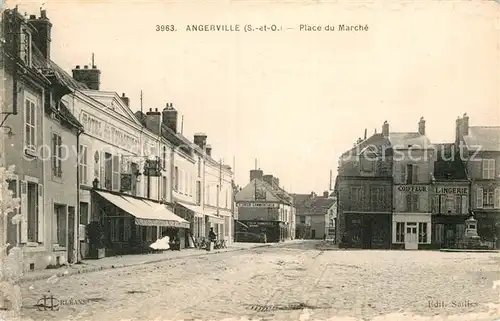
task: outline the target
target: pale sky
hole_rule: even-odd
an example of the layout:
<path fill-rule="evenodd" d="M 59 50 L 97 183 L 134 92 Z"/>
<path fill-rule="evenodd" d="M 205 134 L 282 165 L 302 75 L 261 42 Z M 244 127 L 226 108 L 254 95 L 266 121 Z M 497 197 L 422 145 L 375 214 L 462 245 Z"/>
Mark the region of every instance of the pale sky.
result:
<path fill-rule="evenodd" d="M 257 158 L 259 167 L 266 173 L 279 177 L 281 185 L 295 193 L 321 192 L 328 188 L 330 169 L 336 174 L 338 157 L 368 128 L 368 135 L 381 130 L 382 123 L 387 120 L 392 131 L 417 131 L 419 117 L 425 116 L 428 135 L 432 142 L 453 142 L 456 117 L 468 112 L 471 125 L 500 125 L 500 5 L 493 1 L 418 1 L 412 5 L 404 1 L 380 1 L 372 5 L 367 1 L 274 1 L 220 1 L 213 5 L 202 1 L 152 1 L 22 1 L 19 11 L 38 15 L 42 2 L 52 23 L 52 59 L 68 72 L 76 65 L 90 64 L 92 52 L 101 73 L 101 89 L 128 94 L 134 112 L 140 108 L 140 89 L 144 91 L 144 109 L 154 108 L 163 109 L 166 102 L 172 102 L 184 119 L 183 134 L 191 140 L 194 132 L 206 132 L 215 158 L 221 156 L 226 164 L 235 165 L 236 184 L 246 185 Z M 295 29 L 274 33 L 184 32 L 186 24 L 210 24 L 266 24 Z M 343 23 L 369 25 L 368 32 L 299 32 L 299 24 L 336 25 Z M 155 31 L 157 24 L 174 24 L 179 31 L 174 33 Z"/>

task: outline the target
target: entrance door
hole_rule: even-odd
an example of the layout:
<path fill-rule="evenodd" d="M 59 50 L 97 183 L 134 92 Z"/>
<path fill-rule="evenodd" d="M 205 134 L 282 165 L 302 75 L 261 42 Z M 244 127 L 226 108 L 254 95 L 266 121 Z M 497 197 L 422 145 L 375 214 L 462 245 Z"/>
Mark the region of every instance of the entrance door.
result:
<path fill-rule="evenodd" d="M 311 232 L 311 238 L 314 239 L 316 238 L 316 231 L 313 229 Z"/>
<path fill-rule="evenodd" d="M 418 248 L 418 243 L 417 224 L 415 223 L 407 223 L 405 239 L 405 249 L 410 250 L 417 250 Z"/>

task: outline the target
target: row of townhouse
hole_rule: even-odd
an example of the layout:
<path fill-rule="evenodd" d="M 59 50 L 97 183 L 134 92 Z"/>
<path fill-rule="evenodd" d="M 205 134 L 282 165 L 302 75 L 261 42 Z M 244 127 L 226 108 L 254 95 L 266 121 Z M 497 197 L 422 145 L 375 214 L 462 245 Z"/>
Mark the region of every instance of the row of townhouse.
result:
<path fill-rule="evenodd" d="M 261 169 L 255 169 L 250 171 L 250 182 L 236 193 L 235 200 L 238 214 L 235 226 L 235 239 L 239 242 L 261 242 L 265 239 L 268 242 L 277 242 L 294 239 L 296 230 L 296 214 L 293 197 L 281 187 L 278 178 L 270 174 L 265 175 Z"/>
<path fill-rule="evenodd" d="M 390 132 L 388 122 L 383 123 L 382 133 L 375 133 L 370 137 L 358 140 L 354 148 L 341 155 L 335 187 L 338 200 L 337 215 L 337 241 L 347 243 L 348 247 L 369 248 L 394 248 L 415 249 L 457 247 L 463 245 L 467 219 L 472 215 L 477 221 L 477 230 L 483 244 L 494 248 L 499 233 L 500 210 L 500 127 L 469 126 L 469 117 L 465 114 L 456 121 L 456 142 L 444 144 L 432 144 L 425 134 L 425 119 L 420 119 L 417 132 Z"/>
<path fill-rule="evenodd" d="M 295 209 L 296 207 L 296 230 L 295 234 L 297 238 L 314 239 L 322 239 L 330 236 L 334 237 L 334 232 L 336 208 L 336 204 L 335 193 L 328 191 L 324 191 L 322 196 L 312 192 L 309 194 L 293 194 Z"/>
<path fill-rule="evenodd" d="M 27 19 L 18 13 L 17 9 L 3 11 L 2 20 L 2 63 L 1 70 L 3 77 L 0 166 L 15 165 L 15 175 L 9 178 L 9 187 L 20 200 L 21 223 L 16 225 L 8 217 L 2 221 L 2 242 L 23 247 L 25 270 L 43 269 L 48 266 L 74 262 L 93 254 L 87 235 L 87 226 L 96 223 L 101 229 L 101 246 L 107 255 L 131 253 L 144 250 L 159 237 L 166 235 L 178 237 L 182 247 L 192 246 L 193 239 L 207 236 L 210 228 L 214 228 L 219 238 L 231 243 L 233 224 L 233 173 L 231 167 L 213 159 L 206 134 L 196 134 L 192 142 L 177 131 L 177 111 L 170 102 L 161 112 L 151 109 L 145 113 L 132 113 L 129 99 L 123 94 L 100 90 L 100 70 L 94 65 L 74 68 L 71 76 L 50 59 L 51 32 L 52 24 L 43 9 L 40 17 L 31 16 Z"/>

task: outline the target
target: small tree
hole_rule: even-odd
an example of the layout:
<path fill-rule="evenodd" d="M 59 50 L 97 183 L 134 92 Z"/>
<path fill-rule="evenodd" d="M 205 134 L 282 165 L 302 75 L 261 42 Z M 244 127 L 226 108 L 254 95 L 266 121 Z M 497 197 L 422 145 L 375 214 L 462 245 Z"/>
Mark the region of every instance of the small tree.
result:
<path fill-rule="evenodd" d="M 14 174 L 15 166 L 10 166 L 8 169 L 0 167 L 0 247 L 0 308 L 11 310 L 16 313 L 20 313 L 21 303 L 20 287 L 16 284 L 22 276 L 23 267 L 22 256 L 22 250 L 16 246 L 11 248 L 7 254 L 7 248 L 10 244 L 5 244 L 5 236 L 7 231 L 4 231 L 4 223 L 8 216 L 20 208 L 20 199 L 14 196 L 13 191 L 9 190 L 9 178 Z M 15 214 L 9 223 L 15 225 L 19 224 L 21 218 L 21 214 Z"/>

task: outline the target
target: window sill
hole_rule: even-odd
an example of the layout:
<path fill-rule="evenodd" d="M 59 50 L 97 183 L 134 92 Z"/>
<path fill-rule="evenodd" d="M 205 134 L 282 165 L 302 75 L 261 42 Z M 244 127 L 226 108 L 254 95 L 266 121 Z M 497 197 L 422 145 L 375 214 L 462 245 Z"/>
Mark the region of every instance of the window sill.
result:
<path fill-rule="evenodd" d="M 53 247 L 53 252 L 59 252 L 66 251 L 66 247 L 58 245 L 59 244 L 54 244 Z"/>
<path fill-rule="evenodd" d="M 58 183 L 62 184 L 63 182 L 63 177 L 61 176 L 52 175 L 52 181 Z"/>
<path fill-rule="evenodd" d="M 45 251 L 45 247 L 41 243 L 29 242 L 23 245 L 23 250 L 26 252 L 40 252 Z"/>

